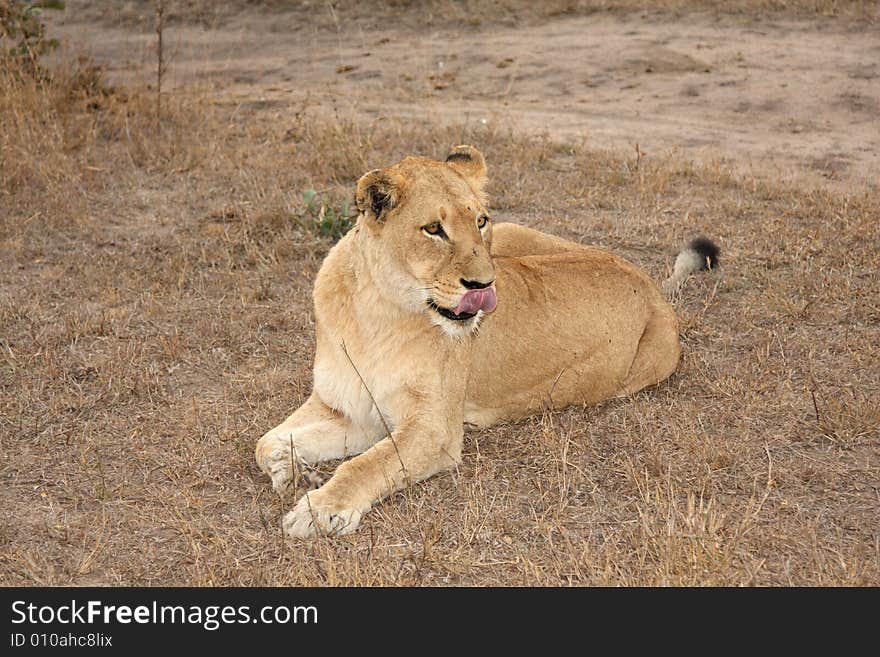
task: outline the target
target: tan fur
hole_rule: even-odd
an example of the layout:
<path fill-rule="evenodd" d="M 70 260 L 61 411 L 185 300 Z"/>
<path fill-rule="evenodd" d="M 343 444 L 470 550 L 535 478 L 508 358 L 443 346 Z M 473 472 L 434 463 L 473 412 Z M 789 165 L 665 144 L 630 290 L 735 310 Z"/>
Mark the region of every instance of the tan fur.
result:
<path fill-rule="evenodd" d="M 318 275 L 314 292 L 317 339 L 313 393 L 301 408 L 257 442 L 256 459 L 278 490 L 284 490 L 298 467 L 352 455 L 321 488 L 309 492 L 283 520 L 286 532 L 299 537 L 352 531 L 375 502 L 409 484 L 455 466 L 460 461 L 464 423 L 483 426 L 573 404 L 592 404 L 658 383 L 673 373 L 680 355 L 676 316 L 654 283 L 645 274 L 617 256 L 508 223 L 478 228 L 478 219 L 486 214 L 484 157 L 470 145 L 454 149 L 446 163 L 411 156 L 391 168 L 369 172 L 358 182 L 357 201 L 361 213 L 355 227 L 330 250 Z M 463 321 L 448 320 L 428 304 L 431 298 L 441 308 L 454 309 L 465 291 L 459 279 L 495 284 L 499 303 L 494 312 Z M 433 222 L 441 222 L 449 241 L 421 230 Z"/>

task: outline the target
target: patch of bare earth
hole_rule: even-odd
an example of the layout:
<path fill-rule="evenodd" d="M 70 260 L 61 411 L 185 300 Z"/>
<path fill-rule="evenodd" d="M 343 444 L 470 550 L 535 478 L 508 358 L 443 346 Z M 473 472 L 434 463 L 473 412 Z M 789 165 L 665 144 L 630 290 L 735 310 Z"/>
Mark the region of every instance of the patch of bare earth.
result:
<path fill-rule="evenodd" d="M 332 114 L 317 93 L 274 98 L 268 81 L 251 80 L 238 90 L 179 87 L 165 97 L 161 125 L 155 123 L 154 96 L 133 79 L 110 90 L 87 68 L 61 63 L 48 86 L 0 73 L 0 464 L 0 582 L 7 584 L 553 585 L 560 584 L 878 584 L 880 578 L 880 255 L 880 195 L 869 186 L 819 187 L 733 173 L 719 162 L 698 164 L 681 152 L 617 153 L 513 130 L 504 118 L 436 122 L 434 116 L 368 121 L 360 99 Z M 316 231 L 302 191 L 316 189 L 330 208 L 349 200 L 359 174 L 412 153 L 438 156 L 463 141 L 479 145 L 490 163 L 494 217 L 612 249 L 662 278 L 681 244 L 697 233 L 714 237 L 723 249 L 722 269 L 691 281 L 677 305 L 685 351 L 680 368 L 668 382 L 632 397 L 466 434 L 463 465 L 380 503 L 353 536 L 299 543 L 281 537 L 280 518 L 296 497 L 278 498 L 253 462 L 254 441 L 308 396 L 314 337 L 310 285 L 332 240 Z"/>
<path fill-rule="evenodd" d="M 486 121 L 501 121 L 523 134 L 545 134 L 555 141 L 585 143 L 592 148 L 639 149 L 656 156 L 679 150 L 704 163 L 719 159 L 738 172 L 845 189 L 879 186 L 880 176 L 880 20 L 876 2 L 626 2 L 489 3 L 478 0 L 468 3 L 402 3 L 398 6 L 340 2 L 281 10 L 277 3 L 209 11 L 210 3 L 183 3 L 165 35 L 170 64 L 166 85 L 209 88 L 215 101 L 257 107 L 283 116 L 303 104 L 326 113 L 338 111 L 365 121 L 408 120 L 477 125 Z M 116 81 L 151 82 L 156 42 L 150 3 L 123 3 L 119 12 L 106 11 L 106 3 L 79 2 L 57 22 L 57 33 L 84 46 Z"/>

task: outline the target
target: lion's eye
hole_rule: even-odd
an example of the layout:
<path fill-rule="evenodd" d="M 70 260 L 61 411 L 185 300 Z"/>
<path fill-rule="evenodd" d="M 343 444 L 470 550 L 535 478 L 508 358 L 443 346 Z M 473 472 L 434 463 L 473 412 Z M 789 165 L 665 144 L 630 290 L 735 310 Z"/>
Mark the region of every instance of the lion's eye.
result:
<path fill-rule="evenodd" d="M 427 234 L 441 237 L 446 238 L 446 234 L 441 223 L 439 222 L 433 222 L 429 224 L 422 227 L 422 230 L 426 232 Z"/>
<path fill-rule="evenodd" d="M 478 218 L 477 223 L 478 228 L 481 230 L 486 227 L 487 223 L 488 225 L 489 220 L 488 216 L 484 215 Z"/>

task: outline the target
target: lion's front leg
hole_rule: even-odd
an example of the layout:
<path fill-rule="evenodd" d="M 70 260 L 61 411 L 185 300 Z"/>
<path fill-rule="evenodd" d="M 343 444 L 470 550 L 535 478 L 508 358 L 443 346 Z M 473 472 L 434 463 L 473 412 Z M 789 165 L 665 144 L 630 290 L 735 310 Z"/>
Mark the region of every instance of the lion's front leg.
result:
<path fill-rule="evenodd" d="M 256 445 L 255 456 L 260 469 L 271 477 L 274 488 L 280 492 L 286 489 L 293 477 L 296 466 L 313 465 L 325 460 L 336 459 L 362 452 L 379 439 L 379 435 L 374 434 L 352 423 L 350 419 L 325 405 L 316 394 L 312 393 L 308 400 L 284 422 L 262 436 Z"/>
<path fill-rule="evenodd" d="M 391 434 L 361 455 L 339 466 L 333 477 L 320 488 L 304 495 L 293 510 L 286 515 L 283 521 L 284 530 L 291 536 L 304 538 L 322 534 L 346 534 L 356 529 L 363 515 L 379 500 L 413 482 L 425 479 L 441 471 L 450 469 L 460 462 L 463 433 L 462 423 L 453 419 L 451 427 L 446 418 L 438 419 L 435 425 L 423 420 L 405 422 Z"/>

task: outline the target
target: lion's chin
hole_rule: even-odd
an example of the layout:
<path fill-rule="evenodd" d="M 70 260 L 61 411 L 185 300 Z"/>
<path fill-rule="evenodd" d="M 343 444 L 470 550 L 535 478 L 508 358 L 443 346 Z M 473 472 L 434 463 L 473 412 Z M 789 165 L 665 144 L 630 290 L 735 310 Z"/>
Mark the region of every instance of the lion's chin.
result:
<path fill-rule="evenodd" d="M 431 317 L 432 323 L 441 328 L 444 333 L 449 337 L 457 339 L 463 339 L 475 333 L 484 314 L 481 310 L 474 313 L 463 313 L 457 314 L 447 308 L 442 308 L 433 303 L 429 304 L 430 308 L 429 312 Z"/>
<path fill-rule="evenodd" d="M 438 306 L 434 301 L 429 301 L 428 304 L 431 309 L 443 317 L 451 321 L 458 322 L 465 322 L 474 318 L 478 315 L 480 311 L 456 313 L 450 309 Z"/>

